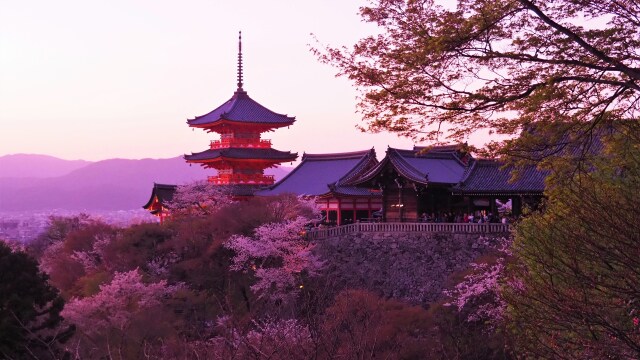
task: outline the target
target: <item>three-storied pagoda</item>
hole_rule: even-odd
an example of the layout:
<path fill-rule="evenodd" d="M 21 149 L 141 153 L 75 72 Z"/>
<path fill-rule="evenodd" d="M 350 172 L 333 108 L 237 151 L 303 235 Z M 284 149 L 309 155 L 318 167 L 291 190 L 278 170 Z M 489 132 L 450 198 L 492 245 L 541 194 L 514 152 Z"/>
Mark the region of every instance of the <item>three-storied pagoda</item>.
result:
<path fill-rule="evenodd" d="M 264 174 L 265 168 L 274 167 L 281 163 L 293 161 L 297 158 L 297 154 L 273 149 L 270 140 L 261 139 L 262 133 L 289 126 L 295 122 L 295 117 L 276 113 L 268 109 L 249 97 L 243 86 L 242 49 L 240 32 L 239 41 L 237 84 L 238 88 L 229 100 L 212 111 L 206 114 L 187 121 L 189 126 L 195 128 L 201 128 L 208 132 L 215 132 L 220 134 L 220 140 L 211 141 L 209 150 L 184 156 L 187 163 L 196 163 L 207 168 L 215 168 L 218 174 L 207 179 L 217 185 L 231 185 L 236 196 L 252 195 L 253 191 L 259 187 L 274 184 L 274 176 Z"/>

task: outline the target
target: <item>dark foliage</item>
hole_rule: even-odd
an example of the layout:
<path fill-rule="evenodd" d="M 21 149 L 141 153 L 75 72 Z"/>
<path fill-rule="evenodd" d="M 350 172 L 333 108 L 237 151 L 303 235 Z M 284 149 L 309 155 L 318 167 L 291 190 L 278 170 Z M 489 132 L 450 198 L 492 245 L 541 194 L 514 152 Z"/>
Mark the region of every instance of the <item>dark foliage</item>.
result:
<path fill-rule="evenodd" d="M 28 358 L 55 359 L 64 356 L 59 346 L 74 334 L 74 327 L 60 328 L 62 321 L 60 314 L 65 302 L 59 295 L 57 290 L 48 284 L 46 275 L 39 271 L 37 262 L 26 254 L 21 252 L 13 252 L 5 244 L 0 242 L 0 354 L 5 358 Z"/>

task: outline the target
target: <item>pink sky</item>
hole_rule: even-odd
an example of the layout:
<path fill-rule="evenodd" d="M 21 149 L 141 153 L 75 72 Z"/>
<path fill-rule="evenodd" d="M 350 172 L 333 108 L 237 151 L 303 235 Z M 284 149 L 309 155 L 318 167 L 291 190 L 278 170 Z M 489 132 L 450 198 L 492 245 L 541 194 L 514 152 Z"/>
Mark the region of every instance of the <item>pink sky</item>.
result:
<path fill-rule="evenodd" d="M 243 31 L 244 87 L 252 98 L 274 111 L 296 116 L 297 122 L 289 129 L 281 129 L 265 135 L 277 149 L 312 153 L 352 151 L 375 147 L 381 159 L 387 146 L 409 148 L 413 142 L 390 134 L 363 134 L 354 128 L 361 118 L 355 112 L 356 92 L 347 80 L 334 77 L 335 69 L 319 63 L 309 50 L 313 32 L 321 42 L 333 45 L 350 45 L 376 28 L 361 22 L 357 13 L 364 0 L 285 1 L 137 0 L 86 1 L 80 0 L 3 1 L 0 5 L 0 155 L 19 153 L 41 153 L 68 159 L 99 160 L 109 158 L 164 158 L 205 150 L 215 135 L 188 128 L 186 119 L 207 113 L 231 97 L 236 87 L 237 31 Z"/>

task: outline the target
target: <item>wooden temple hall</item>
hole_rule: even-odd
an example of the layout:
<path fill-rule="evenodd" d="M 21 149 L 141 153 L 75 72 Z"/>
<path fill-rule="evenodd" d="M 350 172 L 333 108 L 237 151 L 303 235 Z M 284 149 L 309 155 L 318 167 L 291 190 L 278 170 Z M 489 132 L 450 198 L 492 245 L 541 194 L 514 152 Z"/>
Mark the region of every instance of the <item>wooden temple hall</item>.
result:
<path fill-rule="evenodd" d="M 241 37 L 239 37 L 237 80 L 237 88 L 230 99 L 206 114 L 187 121 L 188 126 L 219 134 L 219 139 L 212 140 L 206 150 L 183 156 L 187 162 L 216 170 L 207 180 L 216 185 L 230 187 L 238 200 L 254 196 L 273 196 L 287 193 L 314 198 L 324 214 L 325 223 L 338 225 L 368 221 L 409 222 L 422 221 L 447 222 L 462 222 L 472 213 L 474 219 L 485 218 L 492 213 L 491 221 L 498 221 L 498 214 L 519 216 L 525 206 L 536 206 L 543 194 L 545 174 L 534 167 L 519 170 L 520 176 L 512 180 L 512 170 L 496 160 L 476 159 L 460 145 L 455 145 L 426 148 L 400 149 L 388 148 L 384 157 L 378 161 L 374 149 L 343 153 L 303 154 L 299 165 L 277 183 L 272 176 L 263 174 L 265 169 L 296 160 L 297 154 L 272 148 L 271 140 L 263 139 L 261 134 L 292 125 L 295 121 L 295 117 L 274 112 L 252 99 L 243 88 L 242 55 Z M 151 197 L 144 208 L 163 219 L 171 212 L 167 205 L 176 189 L 176 185 L 154 184 Z"/>
<path fill-rule="evenodd" d="M 476 159 L 461 150 L 462 146 L 454 145 L 428 148 L 415 147 L 409 150 L 389 148 L 381 161 L 376 160 L 374 150 L 348 153 L 303 155 L 302 162 L 287 176 L 275 184 L 263 190 L 256 192 L 256 196 L 268 196 L 286 193 L 315 197 L 317 203 L 326 215 L 326 223 L 339 225 L 367 221 L 408 222 L 463 222 L 466 215 L 473 214 L 476 220 L 492 215 L 492 221 L 500 221 L 500 217 L 520 215 L 524 206 L 536 207 L 543 195 L 545 174 L 533 167 L 520 170 L 520 177 L 512 180 L 512 169 L 504 167 L 500 161 Z"/>

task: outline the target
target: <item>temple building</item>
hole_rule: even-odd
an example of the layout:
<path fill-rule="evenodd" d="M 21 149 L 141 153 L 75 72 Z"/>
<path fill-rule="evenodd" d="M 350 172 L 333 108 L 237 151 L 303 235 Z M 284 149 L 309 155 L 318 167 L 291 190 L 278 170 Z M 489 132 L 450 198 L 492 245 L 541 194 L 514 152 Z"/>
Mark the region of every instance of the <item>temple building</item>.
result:
<path fill-rule="evenodd" d="M 373 213 L 382 208 L 381 192 L 360 187 L 345 185 L 349 182 L 374 168 L 378 163 L 374 149 L 370 150 L 344 153 L 320 154 L 303 154 L 301 163 L 284 178 L 276 184 L 256 193 L 257 196 L 270 196 L 291 193 L 302 196 L 315 197 L 318 205 L 323 214 L 326 223 L 334 225 L 346 224 L 373 218 Z"/>
<path fill-rule="evenodd" d="M 220 134 L 220 140 L 212 140 L 208 150 L 184 156 L 185 160 L 189 163 L 195 163 L 207 168 L 213 168 L 217 170 L 217 175 L 208 177 L 208 181 L 218 185 L 230 185 L 236 196 L 249 196 L 260 186 L 271 185 L 275 183 L 273 175 L 264 175 L 265 168 L 273 167 L 283 162 L 290 162 L 296 160 L 298 154 L 287 151 L 280 151 L 272 148 L 270 140 L 262 139 L 262 133 L 289 126 L 295 122 L 295 117 L 273 112 L 252 99 L 243 88 L 242 50 L 240 34 L 239 40 L 237 84 L 237 89 L 230 99 L 210 112 L 206 114 L 187 121 L 188 125 L 193 128 L 200 128 L 208 132 L 214 132 Z"/>
<path fill-rule="evenodd" d="M 162 224 L 168 215 L 169 217 L 169 209 L 167 208 L 167 204 L 170 203 L 178 186 L 174 185 L 162 184 L 154 183 L 151 196 L 149 201 L 142 207 L 147 210 L 153 215 L 157 216 Z"/>
<path fill-rule="evenodd" d="M 465 146 L 460 144 L 428 148 L 418 147 L 408 150 L 389 148 L 384 159 L 368 172 L 349 181 L 348 185 L 382 190 L 382 221 L 397 222 L 425 221 L 424 215 L 430 221 L 438 221 L 451 222 L 462 219 L 464 214 L 486 215 L 493 214 L 495 219 L 508 203 L 510 215 L 517 216 L 521 215 L 523 207 L 536 208 L 543 195 L 547 173 L 539 170 L 533 165 L 519 170 L 517 174 L 514 169 L 497 160 L 476 159 L 464 151 Z"/>
<path fill-rule="evenodd" d="M 453 194 L 461 196 L 467 205 L 468 210 L 484 210 L 494 214 L 498 212 L 499 204 L 511 203 L 513 216 L 521 216 L 523 207 L 536 208 L 542 198 L 545 187 L 545 179 L 549 172 L 542 171 L 531 165 L 521 168 L 516 172 L 514 168 L 496 160 L 481 159 L 473 161 L 469 170 L 458 184 L 452 188 Z"/>
<path fill-rule="evenodd" d="M 452 196 L 451 188 L 461 180 L 468 168 L 471 157 L 457 146 L 445 146 L 428 149 L 420 147 L 415 147 L 411 150 L 388 148 L 385 158 L 375 167 L 360 177 L 349 181 L 349 185 L 378 189 L 382 192 L 383 212 L 383 221 L 416 221 L 422 213 L 430 214 L 445 211 L 454 211 L 463 207 L 459 198 Z"/>
<path fill-rule="evenodd" d="M 285 177 L 275 184 L 274 176 L 264 174 L 265 169 L 296 160 L 298 154 L 274 149 L 270 140 L 261 138 L 263 133 L 292 125 L 295 121 L 295 117 L 273 112 L 251 98 L 243 88 L 242 47 L 240 34 L 238 49 L 237 88 L 230 99 L 210 112 L 187 121 L 188 126 L 219 134 L 221 139 L 211 141 L 207 150 L 183 156 L 186 162 L 217 170 L 217 174 L 207 177 L 210 183 L 229 188 L 236 199 L 244 199 L 254 196 L 273 196 L 287 193 L 314 198 L 324 215 L 324 221 L 331 225 L 341 225 L 362 221 L 410 222 L 415 221 L 458 221 L 465 214 L 497 214 L 509 207 L 509 213 L 518 216 L 525 206 L 536 207 L 543 195 L 546 174 L 533 167 L 519 169 L 520 177 L 513 178 L 513 169 L 496 160 L 475 159 L 462 144 L 432 147 L 415 147 L 409 150 L 388 148 L 383 159 L 378 162 L 374 149 L 347 153 L 303 154 L 301 163 Z M 167 206 L 176 189 L 176 185 L 154 184 L 151 197 L 144 207 L 163 221 L 169 213 Z"/>

